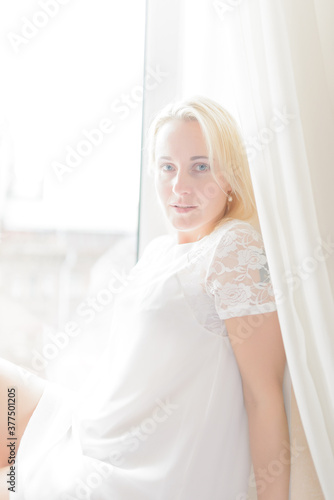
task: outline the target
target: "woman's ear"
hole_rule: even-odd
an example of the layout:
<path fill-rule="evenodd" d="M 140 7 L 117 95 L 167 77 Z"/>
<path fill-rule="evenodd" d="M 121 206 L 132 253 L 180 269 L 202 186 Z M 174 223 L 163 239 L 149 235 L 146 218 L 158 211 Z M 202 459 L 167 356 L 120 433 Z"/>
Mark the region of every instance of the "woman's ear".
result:
<path fill-rule="evenodd" d="M 229 182 L 222 176 L 221 180 L 221 184 L 224 191 L 229 194 L 230 193 L 232 192 L 232 188 Z"/>
<path fill-rule="evenodd" d="M 224 176 L 224 174 L 220 171 L 217 176 L 217 174 L 216 173 L 216 178 L 219 184 L 225 192 L 229 192 L 232 191 L 232 188 L 230 184 L 226 179 Z"/>

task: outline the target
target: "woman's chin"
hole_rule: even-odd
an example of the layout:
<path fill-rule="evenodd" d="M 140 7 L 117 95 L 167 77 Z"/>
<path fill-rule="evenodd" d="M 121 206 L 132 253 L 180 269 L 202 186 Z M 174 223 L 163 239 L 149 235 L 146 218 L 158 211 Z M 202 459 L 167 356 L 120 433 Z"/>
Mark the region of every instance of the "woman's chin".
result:
<path fill-rule="evenodd" d="M 175 230 L 182 231 L 187 231 L 196 230 L 199 226 L 200 228 L 200 224 L 192 224 L 188 222 L 173 219 L 169 219 L 169 222 Z"/>

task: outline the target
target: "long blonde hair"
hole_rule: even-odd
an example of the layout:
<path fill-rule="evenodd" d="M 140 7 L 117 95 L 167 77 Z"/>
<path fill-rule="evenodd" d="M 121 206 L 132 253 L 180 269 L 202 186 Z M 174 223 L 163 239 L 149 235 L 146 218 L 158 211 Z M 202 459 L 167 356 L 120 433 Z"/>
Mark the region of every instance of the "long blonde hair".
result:
<path fill-rule="evenodd" d="M 247 155 L 239 126 L 229 112 L 216 102 L 203 96 L 196 95 L 187 99 L 169 103 L 155 116 L 150 126 L 146 137 L 148 157 L 148 175 L 154 175 L 156 165 L 155 150 L 157 133 L 164 124 L 173 120 L 197 121 L 201 128 L 207 146 L 212 174 L 217 184 L 221 186 L 220 180 L 222 176 L 230 185 L 232 189 L 232 201 L 227 203 L 227 208 L 221 218 L 216 224 L 214 229 L 232 219 L 239 219 L 247 221 L 257 226 L 259 225 L 257 212 Z"/>

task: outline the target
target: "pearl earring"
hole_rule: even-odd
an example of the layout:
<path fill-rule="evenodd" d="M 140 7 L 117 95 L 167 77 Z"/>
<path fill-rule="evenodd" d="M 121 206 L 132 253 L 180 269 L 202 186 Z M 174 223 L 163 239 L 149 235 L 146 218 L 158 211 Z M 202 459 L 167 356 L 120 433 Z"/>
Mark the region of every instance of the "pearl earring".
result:
<path fill-rule="evenodd" d="M 225 193 L 226 192 L 222 190 L 224 193 L 227 197 L 227 201 L 230 202 L 233 200 L 233 199 L 230 193 Z"/>

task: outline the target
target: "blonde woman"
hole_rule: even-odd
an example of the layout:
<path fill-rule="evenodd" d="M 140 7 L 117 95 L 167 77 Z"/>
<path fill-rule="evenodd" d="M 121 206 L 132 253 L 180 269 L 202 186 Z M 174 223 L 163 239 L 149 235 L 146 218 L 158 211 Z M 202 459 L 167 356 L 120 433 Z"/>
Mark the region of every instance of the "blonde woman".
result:
<path fill-rule="evenodd" d="M 76 394 L 31 375 L 28 387 L 13 364 L 1 362 L 1 409 L 7 389 L 16 386 L 19 404 L 18 425 L 17 486 L 15 495 L 2 481 L 1 499 L 48 500 L 68 499 L 119 500 L 247 500 L 249 484 L 256 484 L 258 500 L 288 500 L 290 472 L 289 434 L 282 387 L 286 360 L 269 271 L 259 226 L 247 159 L 238 126 L 230 114 L 217 103 L 207 98 L 196 96 L 190 99 L 169 104 L 153 119 L 148 136 L 149 168 L 160 205 L 174 232 L 151 240 L 130 274 L 128 284 L 117 297 L 109 343 L 98 366 L 92 373 L 90 386 Z M 2 443 L 2 478 L 9 474 L 6 443 Z M 3 413 L 1 424 L 3 437 L 7 432 L 7 420 Z M 250 475 L 252 463 L 256 476 Z"/>

